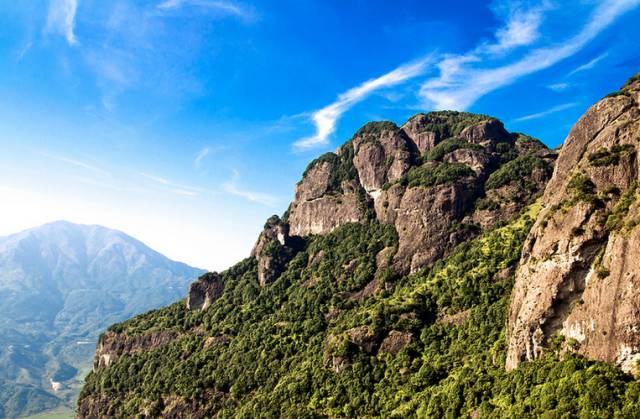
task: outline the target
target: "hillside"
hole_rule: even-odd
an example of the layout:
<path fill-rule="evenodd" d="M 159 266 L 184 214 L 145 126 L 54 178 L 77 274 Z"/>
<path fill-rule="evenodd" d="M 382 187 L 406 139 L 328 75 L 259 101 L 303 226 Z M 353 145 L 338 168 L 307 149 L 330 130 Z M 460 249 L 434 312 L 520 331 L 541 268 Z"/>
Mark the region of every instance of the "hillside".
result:
<path fill-rule="evenodd" d="M 77 225 L 65 222 L 56 222 L 0 239 L 0 408 L 6 417 L 38 412 L 62 404 L 73 406 L 82 378 L 90 368 L 92 355 L 98 335 L 110 324 L 167 304 L 185 294 L 188 284 L 203 271 L 170 260 L 123 233 L 98 226 Z"/>
<path fill-rule="evenodd" d="M 295 199 L 285 214 L 269 218 L 249 258 L 222 273 L 208 273 L 191 285 L 187 299 L 110 327 L 100 339 L 93 366 L 79 399 L 78 417 L 290 417 L 488 417 L 637 417 L 640 413 L 640 383 L 614 365 L 585 357 L 559 335 L 548 336 L 532 360 L 509 372 L 514 335 L 511 318 L 520 290 L 511 296 L 517 272 L 516 290 L 526 285 L 521 254 L 526 258 L 540 224 L 549 210 L 549 197 L 563 190 L 546 185 L 567 167 L 574 171 L 569 143 L 559 157 L 537 140 L 522 134 L 506 132 L 501 122 L 488 116 L 448 111 L 415 115 L 401 127 L 389 122 L 368 123 L 334 153 L 325 154 L 311 163 L 296 187 Z M 597 116 L 622 98 L 607 98 L 588 111 Z M 626 110 L 638 105 L 633 82 L 619 94 L 631 99 Z M 601 121 L 598 134 L 616 123 L 615 117 L 584 117 Z M 624 146 L 617 155 L 621 162 L 636 151 Z M 613 203 L 633 207 L 635 195 Z M 628 130 L 638 136 L 637 126 L 630 124 Z M 594 136 L 586 135 L 577 141 L 590 142 Z M 632 232 L 636 225 L 624 224 Z"/>

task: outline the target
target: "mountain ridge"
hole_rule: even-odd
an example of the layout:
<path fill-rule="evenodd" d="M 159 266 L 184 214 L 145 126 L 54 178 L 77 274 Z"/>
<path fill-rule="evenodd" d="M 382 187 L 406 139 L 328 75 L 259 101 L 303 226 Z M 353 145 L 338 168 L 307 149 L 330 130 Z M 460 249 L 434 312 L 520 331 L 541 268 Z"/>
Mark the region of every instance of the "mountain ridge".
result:
<path fill-rule="evenodd" d="M 43 409 L 73 403 L 83 371 L 90 367 L 91 351 L 100 331 L 109 324 L 169 303 L 185 293 L 188 283 L 205 271 L 178 262 L 174 262 L 125 233 L 97 225 L 82 225 L 60 220 L 0 238 L 0 378 L 5 383 L 0 390 L 0 399 L 5 407 L 5 416 L 14 418 L 16 414 L 33 413 Z"/>

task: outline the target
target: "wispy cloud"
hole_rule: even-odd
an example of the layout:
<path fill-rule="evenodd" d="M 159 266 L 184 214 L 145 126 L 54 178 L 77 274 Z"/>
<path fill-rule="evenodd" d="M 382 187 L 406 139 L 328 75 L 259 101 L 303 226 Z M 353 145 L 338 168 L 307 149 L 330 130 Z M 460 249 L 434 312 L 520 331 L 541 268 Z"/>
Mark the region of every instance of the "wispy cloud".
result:
<path fill-rule="evenodd" d="M 536 41 L 540 36 L 539 29 L 543 19 L 544 13 L 549 6 L 543 2 L 542 4 L 530 9 L 526 9 L 514 8 L 509 11 L 505 24 L 495 34 L 495 42 L 486 44 L 482 44 L 476 49 L 476 53 L 488 53 L 496 55 L 505 53 L 519 47 L 529 45 Z"/>
<path fill-rule="evenodd" d="M 232 178 L 228 181 L 222 184 L 222 189 L 229 194 L 242 198 L 249 201 L 272 207 L 276 205 L 278 201 L 275 197 L 265 193 L 257 192 L 241 189 L 238 185 L 240 175 L 237 170 L 233 170 Z"/>
<path fill-rule="evenodd" d="M 295 149 L 307 149 L 325 145 L 329 142 L 329 138 L 335 131 L 337 122 L 341 115 L 353 106 L 367 97 L 374 92 L 384 88 L 392 87 L 424 73 L 426 67 L 431 58 L 426 58 L 418 61 L 400 66 L 392 71 L 374 79 L 369 80 L 339 95 L 336 101 L 329 105 L 319 110 L 312 113 L 311 117 L 316 129 L 315 135 L 300 140 L 293 144 Z"/>
<path fill-rule="evenodd" d="M 46 157 L 77 167 L 90 171 L 94 173 L 106 176 L 111 176 L 111 173 L 94 165 L 72 158 L 60 155 L 43 152 L 41 154 Z"/>
<path fill-rule="evenodd" d="M 572 75 L 576 73 L 584 71 L 592 68 L 599 62 L 608 56 L 607 52 L 604 53 L 594 58 L 588 62 L 578 67 L 569 73 L 568 75 Z"/>
<path fill-rule="evenodd" d="M 203 163 L 205 162 L 206 158 L 213 154 L 225 149 L 225 146 L 220 145 L 218 146 L 206 146 L 201 149 L 196 155 L 193 161 L 193 165 L 196 170 L 200 170 L 203 169 Z"/>
<path fill-rule="evenodd" d="M 567 89 L 571 86 L 571 84 L 564 82 L 558 82 L 560 83 L 556 83 L 547 85 L 547 88 L 554 91 L 558 92 L 563 91 Z"/>
<path fill-rule="evenodd" d="M 481 97 L 492 91 L 510 84 L 524 76 L 547 68 L 575 54 L 607 27 L 619 16 L 640 4 L 640 0 L 613 0 L 602 2 L 598 5 L 583 28 L 573 37 L 560 44 L 546 47 L 539 47 L 529 51 L 515 61 L 496 67 L 488 68 L 483 65 L 491 61 L 487 60 L 486 47 L 479 48 L 466 54 L 448 56 L 439 63 L 440 76 L 425 81 L 419 93 L 426 105 L 441 109 L 466 109 Z M 505 43 L 499 40 L 498 45 Z"/>
<path fill-rule="evenodd" d="M 187 6 L 196 7 L 228 16 L 234 16 L 246 20 L 251 20 L 255 17 L 253 11 L 237 3 L 224 0 L 166 0 L 157 5 L 157 9 L 164 11 L 176 10 Z"/>
<path fill-rule="evenodd" d="M 196 156 L 193 163 L 196 169 L 200 169 L 202 164 L 202 162 L 211 152 L 211 148 L 207 147 L 204 147 Z"/>
<path fill-rule="evenodd" d="M 167 191 L 176 194 L 184 196 L 188 196 L 192 197 L 197 196 L 202 192 L 201 188 L 192 187 L 179 184 L 163 177 L 158 176 L 149 174 L 148 173 L 140 172 L 139 175 L 157 184 L 165 186 Z"/>
<path fill-rule="evenodd" d="M 567 103 L 558 105 L 544 111 L 520 117 L 513 120 L 518 122 L 542 118 L 551 114 L 575 107 L 578 103 Z"/>
<path fill-rule="evenodd" d="M 74 33 L 75 20 L 77 8 L 77 0 L 50 0 L 49 8 L 45 30 L 48 32 L 52 32 L 60 34 L 64 36 L 70 45 L 76 45 L 78 42 Z"/>

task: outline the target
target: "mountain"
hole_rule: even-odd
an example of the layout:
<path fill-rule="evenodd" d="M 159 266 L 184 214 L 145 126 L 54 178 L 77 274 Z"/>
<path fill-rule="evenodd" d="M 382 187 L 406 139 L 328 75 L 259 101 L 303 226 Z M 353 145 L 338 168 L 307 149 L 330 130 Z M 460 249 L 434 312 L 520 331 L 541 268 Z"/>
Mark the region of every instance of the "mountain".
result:
<path fill-rule="evenodd" d="M 636 228 L 640 221 L 640 171 L 637 151 L 640 147 L 640 77 L 634 77 L 620 90 L 597 103 L 577 122 L 567 137 L 556 170 L 542 201 L 544 209 L 540 214 L 525 245 L 517 276 L 509 318 L 509 346 L 507 368 L 515 368 L 520 361 L 538 358 L 546 342 L 556 335 L 564 337 L 571 350 L 589 357 L 613 363 L 629 373 L 639 373 L 640 343 L 640 229 Z"/>
<path fill-rule="evenodd" d="M 613 354 L 632 361 L 636 356 L 638 291 L 633 282 L 640 273 L 636 265 L 637 185 L 636 145 L 640 136 L 639 99 L 640 81 L 637 75 L 621 91 L 596 103 L 574 127 L 559 155 L 528 135 L 507 132 L 499 120 L 483 115 L 448 111 L 417 114 L 400 127 L 391 122 L 367 123 L 334 153 L 328 153 L 311 162 L 296 187 L 295 198 L 284 215 L 269 217 L 249 257 L 222 273 L 207 273 L 191 284 L 186 300 L 109 327 L 100 339 L 93 364 L 78 402 L 78 418 L 129 417 L 199 418 L 224 417 L 640 417 L 640 385 L 616 358 L 603 355 L 602 334 L 613 344 Z"/>
<path fill-rule="evenodd" d="M 110 324 L 170 303 L 182 297 L 190 282 L 204 271 L 170 260 L 123 233 L 98 226 L 80 225 L 59 221 L 6 237 L 0 238 L 0 403 L 0 416 L 14 417 L 19 414 L 32 413 L 59 405 L 73 405 L 82 379 L 91 365 L 91 359 L 99 333 Z"/>

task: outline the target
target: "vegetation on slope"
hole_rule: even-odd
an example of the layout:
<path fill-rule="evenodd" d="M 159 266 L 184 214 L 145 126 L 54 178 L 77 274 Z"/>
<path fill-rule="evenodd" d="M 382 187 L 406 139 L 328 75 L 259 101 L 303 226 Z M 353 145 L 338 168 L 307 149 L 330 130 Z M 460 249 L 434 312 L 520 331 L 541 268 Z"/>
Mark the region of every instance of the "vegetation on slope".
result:
<path fill-rule="evenodd" d="M 247 259 L 223 274 L 227 285 L 222 297 L 205 311 L 187 311 L 181 302 L 111 327 L 114 332 L 132 335 L 159 329 L 176 329 L 183 337 L 166 346 L 121 357 L 116 363 L 89 375 L 79 403 L 85 398 L 106 396 L 110 415 L 132 417 L 144 411 L 153 415 L 161 413 L 172 396 L 193 403 L 189 408 L 226 417 L 262 415 L 268 417 L 362 416 L 405 417 L 409 416 L 458 417 L 478 412 L 487 417 L 533 417 L 545 413 L 550 417 L 627 417 L 640 415 L 640 385 L 613 367 L 567 354 L 561 359 L 554 352 L 511 373 L 504 372 L 505 346 L 504 325 L 513 278 L 510 269 L 519 260 L 521 245 L 539 209 L 535 204 L 516 221 L 459 246 L 451 256 L 412 276 L 397 278 L 389 271 L 376 271 L 376 256 L 382 249 L 397 245 L 394 229 L 376 223 L 344 225 L 325 237 L 312 237 L 278 280 L 262 290 L 257 285 L 254 260 Z M 394 331 L 412 334 L 411 342 L 395 354 L 379 350 L 380 340 Z M 373 345 L 367 347 L 353 338 L 353 330 L 365 330 Z M 375 279 L 378 291 L 366 298 L 356 292 Z M 206 338 L 223 335 L 231 338 L 228 343 L 208 346 Z M 330 363 L 338 358 L 343 365 L 338 373 Z"/>

